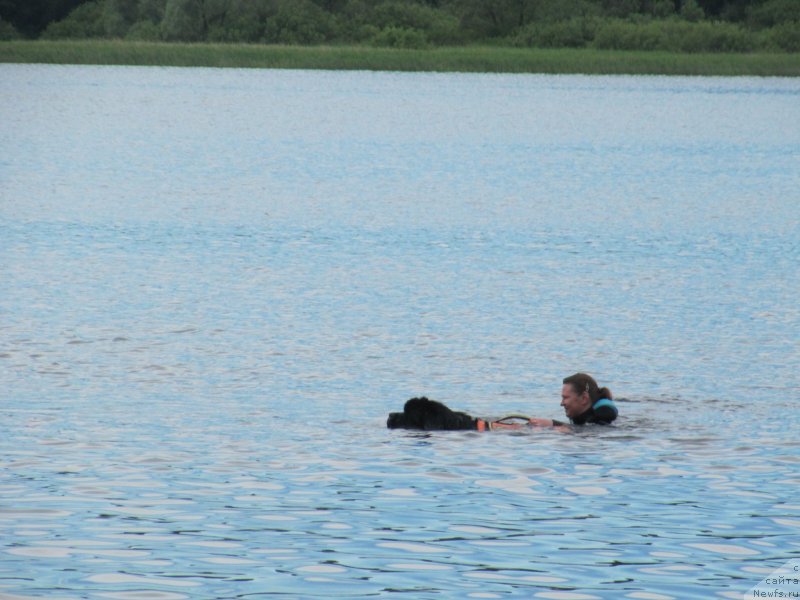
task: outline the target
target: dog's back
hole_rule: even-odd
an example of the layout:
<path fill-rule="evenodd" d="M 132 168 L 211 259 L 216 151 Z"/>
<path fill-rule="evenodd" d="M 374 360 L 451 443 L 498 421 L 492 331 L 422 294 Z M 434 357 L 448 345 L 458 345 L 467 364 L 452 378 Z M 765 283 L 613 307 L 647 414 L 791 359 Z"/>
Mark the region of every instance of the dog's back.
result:
<path fill-rule="evenodd" d="M 390 413 L 386 426 L 391 429 L 401 428 L 406 429 L 433 430 L 472 430 L 477 428 L 477 419 L 463 412 L 454 411 L 441 403 L 424 397 L 412 398 L 406 402 L 402 413 Z"/>

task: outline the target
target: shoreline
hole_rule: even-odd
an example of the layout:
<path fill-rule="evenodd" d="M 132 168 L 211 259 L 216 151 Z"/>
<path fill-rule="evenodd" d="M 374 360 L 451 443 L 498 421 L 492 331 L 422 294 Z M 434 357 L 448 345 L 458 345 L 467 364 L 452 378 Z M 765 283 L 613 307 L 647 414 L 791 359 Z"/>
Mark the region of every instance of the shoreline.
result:
<path fill-rule="evenodd" d="M 112 40 L 48 41 L 0 41 L 0 63 L 74 64 L 245 68 L 352 70 L 431 72 L 514 73 L 620 75 L 770 76 L 800 77 L 800 53 L 675 53 L 655 51 L 620 51 L 585 49 L 535 49 L 485 46 L 441 47 L 419 50 L 378 48 L 366 46 L 287 46 L 231 44 L 193 44 Z"/>

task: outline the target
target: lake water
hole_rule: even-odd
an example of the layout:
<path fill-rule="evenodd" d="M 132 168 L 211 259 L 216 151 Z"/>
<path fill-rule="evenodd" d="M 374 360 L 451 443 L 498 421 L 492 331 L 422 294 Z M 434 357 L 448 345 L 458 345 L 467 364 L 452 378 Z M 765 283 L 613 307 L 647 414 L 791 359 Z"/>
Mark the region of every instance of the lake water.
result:
<path fill-rule="evenodd" d="M 800 79 L 546 76 L 0 65 L 0 598 L 163 600 L 190 598 L 350 598 L 741 599 L 768 574 L 800 555 Z M 588 371 L 616 394 L 622 416 L 612 428 L 502 433 L 388 431 L 384 420 L 411 396 L 424 394 L 476 415 L 520 413 L 560 419 L 560 379 L 578 370 Z"/>

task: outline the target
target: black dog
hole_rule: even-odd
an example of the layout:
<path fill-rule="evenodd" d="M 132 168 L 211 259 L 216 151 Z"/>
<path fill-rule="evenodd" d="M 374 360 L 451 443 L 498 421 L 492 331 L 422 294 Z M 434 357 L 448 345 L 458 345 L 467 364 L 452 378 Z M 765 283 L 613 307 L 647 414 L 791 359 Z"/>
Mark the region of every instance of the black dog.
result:
<path fill-rule="evenodd" d="M 391 429 L 401 428 L 406 429 L 433 430 L 477 430 L 479 420 L 463 412 L 453 411 L 442 403 L 423 397 L 412 398 L 406 402 L 402 413 L 390 413 L 387 422 L 387 427 Z"/>

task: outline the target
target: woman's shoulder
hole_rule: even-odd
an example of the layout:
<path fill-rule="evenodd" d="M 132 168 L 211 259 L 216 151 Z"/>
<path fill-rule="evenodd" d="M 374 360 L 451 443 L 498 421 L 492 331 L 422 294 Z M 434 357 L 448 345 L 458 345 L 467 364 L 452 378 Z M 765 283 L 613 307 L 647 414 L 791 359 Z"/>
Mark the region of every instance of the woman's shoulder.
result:
<path fill-rule="evenodd" d="M 610 399 L 604 398 L 597 401 L 592 407 L 592 417 L 591 422 L 600 423 L 612 423 L 618 416 L 619 412 L 615 403 Z"/>

